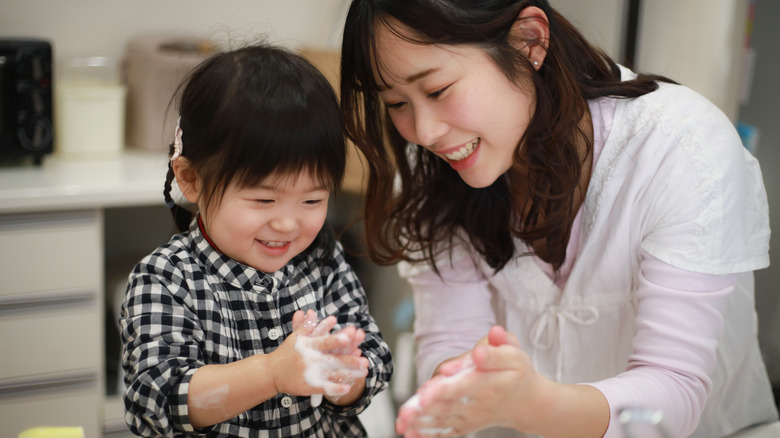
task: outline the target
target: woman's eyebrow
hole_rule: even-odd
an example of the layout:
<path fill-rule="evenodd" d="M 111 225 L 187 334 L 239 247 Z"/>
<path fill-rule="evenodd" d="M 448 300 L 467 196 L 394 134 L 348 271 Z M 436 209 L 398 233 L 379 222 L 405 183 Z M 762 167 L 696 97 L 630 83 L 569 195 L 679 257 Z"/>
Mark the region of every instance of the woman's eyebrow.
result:
<path fill-rule="evenodd" d="M 405 84 L 410 84 L 423 78 L 439 70 L 439 68 L 430 68 L 417 73 L 411 75 L 405 78 Z M 379 85 L 379 90 L 380 92 L 388 90 L 394 87 L 391 85 Z"/>

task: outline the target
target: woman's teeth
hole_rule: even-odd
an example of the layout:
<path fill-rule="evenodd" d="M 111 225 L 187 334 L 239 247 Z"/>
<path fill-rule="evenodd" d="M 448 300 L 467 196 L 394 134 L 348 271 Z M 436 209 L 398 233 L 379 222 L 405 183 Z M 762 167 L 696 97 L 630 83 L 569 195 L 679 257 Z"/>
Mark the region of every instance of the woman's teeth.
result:
<path fill-rule="evenodd" d="M 287 242 L 281 241 L 261 241 L 263 244 L 269 247 L 276 247 L 276 248 L 284 246 Z"/>
<path fill-rule="evenodd" d="M 479 138 L 478 138 L 466 144 L 459 149 L 451 153 L 445 154 L 444 155 L 448 160 L 455 161 L 459 161 L 464 159 L 471 155 L 471 154 L 476 148 L 480 140 Z"/>

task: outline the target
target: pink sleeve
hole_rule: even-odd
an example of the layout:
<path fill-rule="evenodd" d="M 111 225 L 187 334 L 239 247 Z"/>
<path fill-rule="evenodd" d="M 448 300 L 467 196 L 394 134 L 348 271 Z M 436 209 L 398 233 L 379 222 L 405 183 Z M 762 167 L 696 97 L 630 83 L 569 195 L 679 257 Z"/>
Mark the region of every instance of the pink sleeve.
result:
<path fill-rule="evenodd" d="M 636 295 L 637 301 L 636 334 L 633 340 L 633 353 L 629 358 L 627 370 L 616 377 L 589 384 L 600 390 L 607 398 L 611 411 L 611 421 L 605 437 L 623 436 L 617 415 L 620 409 L 626 407 L 646 408 L 663 411 L 663 423 L 672 436 L 689 436 L 696 427 L 712 384 L 710 376 L 715 366 L 717 341 L 723 331 L 723 306 L 736 283 L 737 275 L 711 275 L 682 270 L 644 253 Z"/>
<path fill-rule="evenodd" d="M 409 283 L 413 291 L 416 317 L 414 325 L 415 340 L 417 348 L 417 377 L 420 384 L 430 379 L 434 371 L 444 360 L 472 349 L 478 340 L 487 335 L 495 320 L 491 303 L 492 299 L 486 281 L 469 257 L 462 254 L 454 259 L 452 263 L 440 263 L 440 278 L 428 266 L 401 264 L 398 271 Z"/>

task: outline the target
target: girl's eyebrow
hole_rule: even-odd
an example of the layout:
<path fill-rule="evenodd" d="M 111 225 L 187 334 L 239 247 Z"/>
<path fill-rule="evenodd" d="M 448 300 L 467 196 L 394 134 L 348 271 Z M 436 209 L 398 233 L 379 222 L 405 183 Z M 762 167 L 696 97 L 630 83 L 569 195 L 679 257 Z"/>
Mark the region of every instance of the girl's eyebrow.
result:
<path fill-rule="evenodd" d="M 427 76 L 438 71 L 440 68 L 430 68 L 417 73 L 411 75 L 405 78 L 405 83 L 410 84 Z M 379 85 L 378 90 L 380 92 L 388 90 L 394 87 L 391 85 Z"/>
<path fill-rule="evenodd" d="M 272 191 L 279 189 L 279 185 L 274 185 L 266 183 L 262 183 L 257 186 L 257 189 Z M 330 191 L 330 189 L 327 185 L 323 184 L 319 184 L 311 187 L 307 192 L 324 191 Z"/>

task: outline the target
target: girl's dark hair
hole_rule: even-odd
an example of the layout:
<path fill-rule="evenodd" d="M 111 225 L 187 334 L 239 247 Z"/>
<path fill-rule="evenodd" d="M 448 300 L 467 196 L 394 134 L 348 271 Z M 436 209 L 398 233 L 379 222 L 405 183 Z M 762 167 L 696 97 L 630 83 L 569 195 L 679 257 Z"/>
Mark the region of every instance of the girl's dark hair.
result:
<path fill-rule="evenodd" d="M 637 97 L 657 89 L 657 80 L 670 81 L 662 77 L 642 75 L 631 81 L 622 82 L 619 67 L 604 52 L 590 45 L 575 27 L 542 0 L 422 0 L 408 1 L 386 0 L 353 0 L 346 20 L 342 49 L 341 80 L 341 104 L 348 136 L 364 154 L 369 167 L 365 219 L 368 250 L 373 260 L 381 264 L 427 259 L 433 265 L 438 252 L 451 246 L 456 236 L 463 232 L 488 264 L 497 271 L 516 255 L 512 237 L 518 237 L 530 247 L 535 241 L 544 246 L 539 255 L 557 271 L 565 260 L 567 243 L 574 216 L 574 196 L 580 181 L 584 157 L 579 149 L 584 141 L 592 155 L 592 144 L 580 126 L 587 109 L 587 100 L 604 96 Z M 514 84 L 532 84 L 536 93 L 536 109 L 531 121 L 516 150 L 515 161 L 528 168 L 528 197 L 524 202 L 513 195 L 507 178 L 500 178 L 488 188 L 476 189 L 469 187 L 448 164 L 422 147 L 410 148 L 392 124 L 378 95 L 379 85 L 372 68 L 380 63 L 381 53 L 377 53 L 376 26 L 385 26 L 402 38 L 421 44 L 469 45 L 481 48 Z M 546 13 L 550 32 L 550 41 L 520 40 L 510 31 L 520 12 L 528 6 L 537 6 Z M 548 48 L 543 65 L 537 72 L 518 47 L 536 44 Z M 394 22 L 400 23 L 412 32 L 404 32 Z"/>
<path fill-rule="evenodd" d="M 177 91 L 182 139 L 182 154 L 196 171 L 201 182 L 201 194 L 206 206 L 218 206 L 227 188 L 234 183 L 241 187 L 255 186 L 269 176 L 282 176 L 309 171 L 314 179 L 335 190 L 340 188 L 346 165 L 346 145 L 340 108 L 333 88 L 324 76 L 310 63 L 300 56 L 280 47 L 258 44 L 213 55 L 198 66 L 186 77 Z M 170 193 L 174 175 L 170 162 L 163 195 L 180 231 L 187 230 L 194 215 L 183 207 L 174 204 Z M 332 248 L 334 241 L 330 228 L 324 226 L 312 247 L 323 242 Z M 169 153 L 173 155 L 173 143 Z"/>

